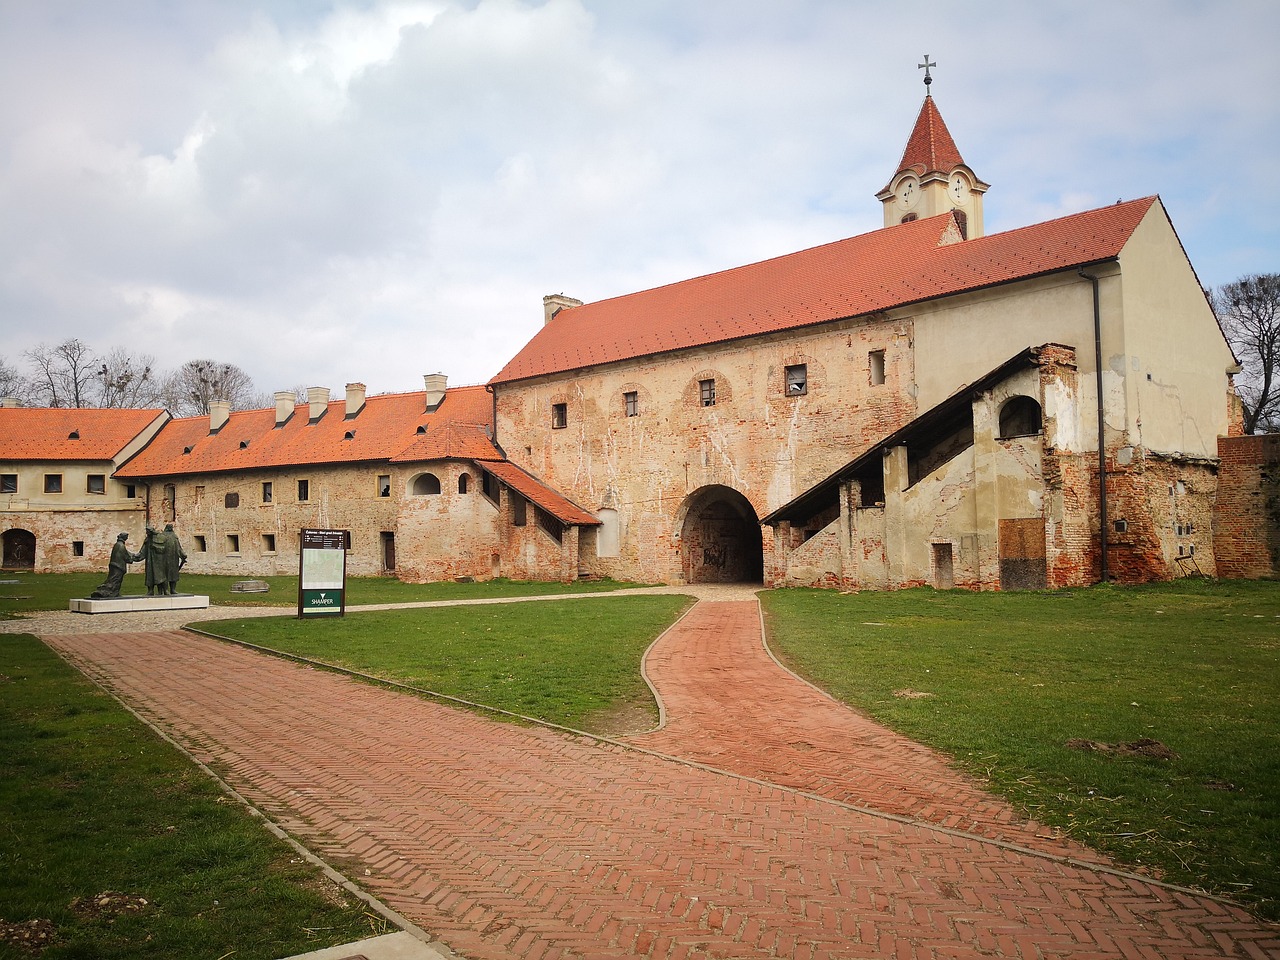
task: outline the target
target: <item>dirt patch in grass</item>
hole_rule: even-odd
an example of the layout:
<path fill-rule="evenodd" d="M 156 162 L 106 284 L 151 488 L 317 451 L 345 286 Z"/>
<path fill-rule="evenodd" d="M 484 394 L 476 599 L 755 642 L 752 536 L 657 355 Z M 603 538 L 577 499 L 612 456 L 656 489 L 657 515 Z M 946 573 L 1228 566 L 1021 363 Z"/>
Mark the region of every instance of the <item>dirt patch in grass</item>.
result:
<path fill-rule="evenodd" d="M 621 703 L 606 710 L 598 711 L 589 716 L 585 728 L 595 734 L 608 737 L 622 737 L 638 735 L 652 731 L 657 725 L 657 714 L 651 705 L 643 703 Z"/>
<path fill-rule="evenodd" d="M 1178 760 L 1179 755 L 1158 740 L 1143 738 L 1137 740 L 1113 745 L 1085 739 L 1070 739 L 1064 745 L 1070 749 L 1096 752 L 1109 755 L 1143 757 L 1164 760 Z"/>
<path fill-rule="evenodd" d="M 893 696 L 900 699 L 914 700 L 932 697 L 933 694 L 908 688 L 894 690 Z"/>
<path fill-rule="evenodd" d="M 53 922 L 44 918 L 20 922 L 11 922 L 0 919 L 0 943 L 14 946 L 24 951 L 37 955 L 56 940 L 56 931 Z"/>
<path fill-rule="evenodd" d="M 93 896 L 75 898 L 70 905 L 71 911 L 82 918 L 99 918 L 112 920 L 121 915 L 140 913 L 152 907 L 147 899 L 140 896 L 113 891 L 106 891 Z"/>

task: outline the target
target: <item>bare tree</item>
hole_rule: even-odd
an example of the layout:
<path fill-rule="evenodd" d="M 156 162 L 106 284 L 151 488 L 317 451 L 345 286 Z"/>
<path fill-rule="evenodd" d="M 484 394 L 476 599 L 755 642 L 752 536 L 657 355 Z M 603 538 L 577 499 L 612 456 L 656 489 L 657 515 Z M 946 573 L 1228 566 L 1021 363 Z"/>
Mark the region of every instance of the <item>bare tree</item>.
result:
<path fill-rule="evenodd" d="M 148 355 L 130 356 L 125 349 L 116 346 L 101 361 L 94 374 L 97 381 L 99 406 L 109 408 L 142 408 L 161 405 L 159 378 L 156 373 L 154 356 Z"/>
<path fill-rule="evenodd" d="M 1223 332 L 1242 367 L 1242 372 L 1236 376 L 1237 389 L 1244 408 L 1244 428 L 1246 433 L 1271 432 L 1280 429 L 1280 324 L 1280 274 L 1258 274 L 1244 277 L 1220 287 L 1211 294 L 1211 302 Z"/>
<path fill-rule="evenodd" d="M 31 383 L 35 401 L 43 406 L 77 408 L 93 405 L 94 398 L 94 377 L 99 361 L 92 349 L 78 339 L 74 338 L 53 346 L 42 344 L 27 352 L 26 356 L 35 370 Z"/>
<path fill-rule="evenodd" d="M 160 392 L 167 409 L 176 416 L 196 416 L 209 414 L 209 401 L 219 399 L 230 401 L 233 410 L 249 409 L 267 405 L 248 374 L 241 368 L 233 364 L 209 360 L 193 360 L 184 364 L 166 377 Z"/>
<path fill-rule="evenodd" d="M 0 356 L 0 398 L 15 398 L 25 405 L 32 402 L 32 391 L 30 383 L 17 368 L 8 363 L 4 358 Z"/>

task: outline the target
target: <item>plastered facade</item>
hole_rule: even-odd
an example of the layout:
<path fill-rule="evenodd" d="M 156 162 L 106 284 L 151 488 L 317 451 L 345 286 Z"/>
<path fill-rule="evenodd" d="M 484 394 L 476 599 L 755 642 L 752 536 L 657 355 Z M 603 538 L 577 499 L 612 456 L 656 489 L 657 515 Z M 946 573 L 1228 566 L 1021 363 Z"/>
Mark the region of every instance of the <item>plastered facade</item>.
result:
<path fill-rule="evenodd" d="M 112 478 L 113 463 L 105 462 L 84 463 L 58 461 L 39 464 L 0 464 L 0 473 L 14 478 L 15 493 L 0 493 L 0 533 L 3 537 L 4 565 L 7 569 L 31 568 L 34 572 L 87 572 L 99 569 L 105 571 L 117 533 L 128 532 L 132 549 L 139 550 L 145 530 L 145 505 L 143 499 L 128 496 L 131 486 Z M 45 493 L 46 478 L 57 478 L 58 493 Z"/>

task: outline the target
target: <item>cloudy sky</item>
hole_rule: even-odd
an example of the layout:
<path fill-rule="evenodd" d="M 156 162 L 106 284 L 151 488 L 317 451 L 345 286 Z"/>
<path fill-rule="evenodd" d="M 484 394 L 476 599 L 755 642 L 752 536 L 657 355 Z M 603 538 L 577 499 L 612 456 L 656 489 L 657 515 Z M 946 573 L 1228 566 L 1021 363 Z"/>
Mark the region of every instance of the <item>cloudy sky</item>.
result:
<path fill-rule="evenodd" d="M 162 368 L 203 357 L 240 364 L 263 391 L 362 381 L 374 392 L 421 389 L 423 373 L 446 372 L 452 384 L 484 382 L 541 326 L 544 293 L 598 300 L 880 228 L 879 190 L 894 171 L 925 91 L 917 65 L 927 52 L 937 64 L 933 95 L 967 163 L 992 186 L 984 204 L 987 232 L 1159 192 L 1204 285 L 1215 286 L 1251 272 L 1280 272 L 1280 188 L 1271 169 L 1280 153 L 1280 5 L 1271 0 L 984 0 L 958 6 L 841 0 L 0 0 L 0 358 L 19 368 L 28 349 L 77 336 L 101 353 L 118 346 L 153 355 Z"/>

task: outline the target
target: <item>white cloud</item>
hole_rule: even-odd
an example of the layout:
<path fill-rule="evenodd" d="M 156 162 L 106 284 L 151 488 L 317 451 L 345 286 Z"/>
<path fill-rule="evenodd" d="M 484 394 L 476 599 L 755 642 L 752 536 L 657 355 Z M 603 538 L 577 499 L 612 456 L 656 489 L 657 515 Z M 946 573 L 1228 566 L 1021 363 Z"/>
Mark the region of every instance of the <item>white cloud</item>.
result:
<path fill-rule="evenodd" d="M 556 291 L 595 300 L 878 228 L 881 214 L 873 195 L 892 174 L 923 94 L 915 65 L 927 49 L 939 63 L 933 91 L 965 157 L 988 182 L 989 231 L 1160 191 L 1205 282 L 1221 283 L 1247 271 L 1276 270 L 1277 199 L 1263 186 L 1236 187 L 1241 172 L 1275 153 L 1280 126 L 1270 95 L 1278 76 L 1270 46 L 1280 15 L 1268 2 L 987 3 L 970 18 L 902 12 L 898 5 L 827 0 L 650 0 L 449 0 L 340 2 L 328 9 L 287 3 L 127 0 L 107 6 L 54 1 L 0 6 L 0 83 L 30 94 L 0 101 L 0 355 L 13 359 L 36 343 L 79 336 L 99 349 L 142 343 L 165 366 L 204 356 L 240 363 L 264 389 L 363 380 L 373 391 L 418 388 L 422 372 L 445 371 L 454 383 L 486 380 L 541 323 L 540 295 Z"/>

